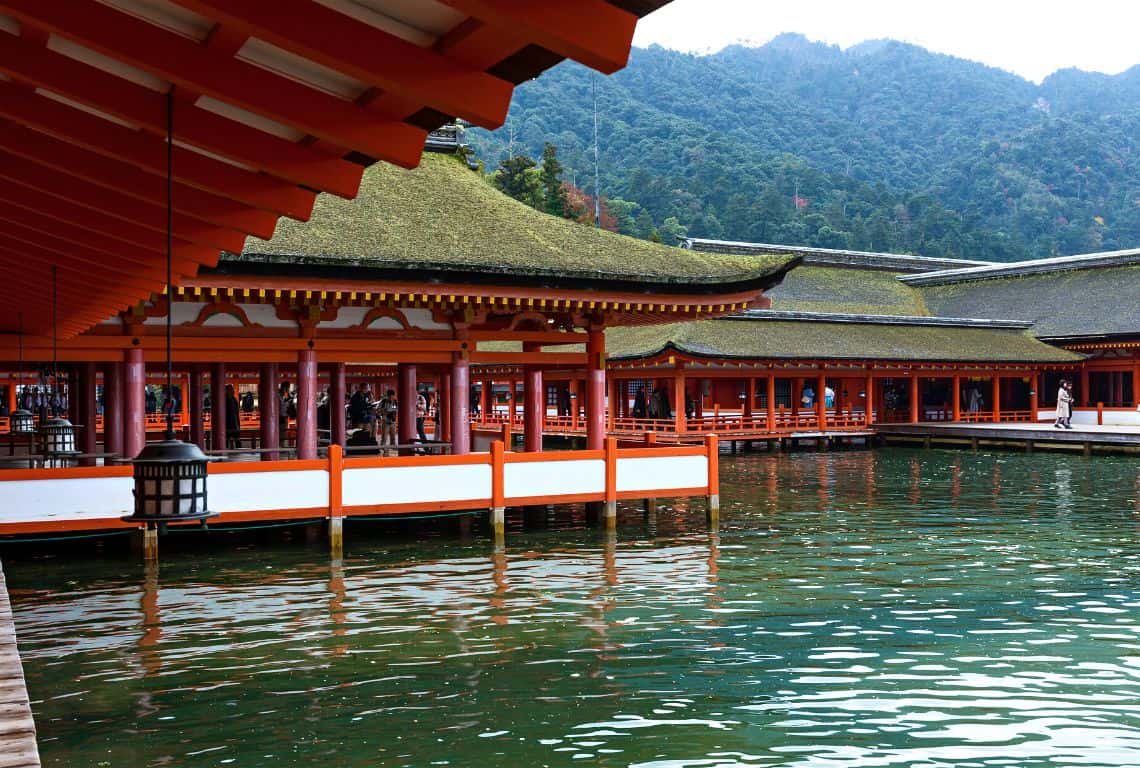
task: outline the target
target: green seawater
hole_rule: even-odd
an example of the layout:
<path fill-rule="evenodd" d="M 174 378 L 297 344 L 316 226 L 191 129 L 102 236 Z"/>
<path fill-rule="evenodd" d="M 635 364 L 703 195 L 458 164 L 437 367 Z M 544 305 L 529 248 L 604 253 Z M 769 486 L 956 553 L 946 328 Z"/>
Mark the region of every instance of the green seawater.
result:
<path fill-rule="evenodd" d="M 521 514 L 511 519 L 505 552 L 495 553 L 481 525 L 468 540 L 446 525 L 423 532 L 371 522 L 349 523 L 344 562 L 331 564 L 322 545 L 271 537 L 253 542 L 217 532 L 191 546 L 164 545 L 161 567 L 148 572 L 127 553 L 4 557 L 44 766 L 74 767 L 205 766 L 657 766 L 1140 766 L 1140 460 L 1128 458 L 893 450 L 723 457 L 721 529 L 709 534 L 702 500 L 662 502 L 652 520 L 636 504 L 622 508 L 616 536 L 563 515 L 523 529 Z"/>

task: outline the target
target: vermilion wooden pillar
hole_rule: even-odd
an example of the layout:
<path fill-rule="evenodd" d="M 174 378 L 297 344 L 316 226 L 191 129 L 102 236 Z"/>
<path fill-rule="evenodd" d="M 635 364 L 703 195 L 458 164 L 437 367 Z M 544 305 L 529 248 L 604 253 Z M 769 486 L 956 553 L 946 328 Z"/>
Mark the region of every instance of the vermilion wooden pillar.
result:
<path fill-rule="evenodd" d="M 344 447 L 347 439 L 346 412 L 345 408 L 346 388 L 346 366 L 342 361 L 331 365 L 329 369 L 330 383 L 329 387 L 330 443 Z"/>
<path fill-rule="evenodd" d="M 571 429 L 577 431 L 579 423 L 578 382 L 576 378 L 572 378 L 568 383 L 570 405 L 571 409 Z"/>
<path fill-rule="evenodd" d="M 616 380 L 610 379 L 607 386 L 608 390 L 607 399 L 607 429 L 611 431 L 614 427 L 616 418 L 620 415 L 619 395 L 620 385 Z"/>
<path fill-rule="evenodd" d="M 227 406 L 225 389 L 226 367 L 224 363 L 214 363 L 211 368 L 210 381 L 211 425 L 211 449 L 216 450 L 223 450 L 227 448 L 226 433 Z"/>
<path fill-rule="evenodd" d="M 1033 423 L 1037 422 L 1039 409 L 1039 387 L 1040 381 L 1037 372 L 1029 372 L 1030 390 L 1030 422 Z"/>
<path fill-rule="evenodd" d="M 525 370 L 524 387 L 524 451 L 529 452 L 541 452 L 543 448 L 543 417 L 545 413 L 545 403 L 543 373 L 541 368 L 537 366 L 527 366 Z"/>
<path fill-rule="evenodd" d="M 605 362 L 605 338 L 602 330 L 590 330 L 588 338 L 587 349 L 588 355 L 586 388 L 587 410 L 586 416 L 587 450 L 603 450 L 606 435 L 605 428 L 605 383 L 606 379 Z"/>
<path fill-rule="evenodd" d="M 122 363 L 109 363 L 104 370 L 104 452 L 123 455 L 123 428 L 124 424 L 123 401 L 123 380 L 124 372 Z"/>
<path fill-rule="evenodd" d="M 874 377 L 869 371 L 866 376 L 864 385 L 865 397 L 864 401 L 865 413 L 864 420 L 865 426 L 871 426 L 874 422 L 874 408 L 875 404 L 874 391 Z"/>
<path fill-rule="evenodd" d="M 278 393 L 278 365 L 274 363 L 263 363 L 260 368 L 259 375 L 259 387 L 258 391 L 261 447 L 265 449 L 274 449 L 280 446 L 280 403 Z M 276 452 L 263 454 L 265 460 L 277 460 L 279 456 Z"/>
<path fill-rule="evenodd" d="M 397 442 L 401 444 L 408 444 L 414 442 L 417 436 L 416 427 L 417 369 L 415 365 L 402 363 L 397 366 L 397 373 L 398 389 Z"/>
<path fill-rule="evenodd" d="M 954 375 L 952 378 L 952 420 L 956 422 L 960 421 L 961 417 L 961 375 Z"/>
<path fill-rule="evenodd" d="M 183 394 L 189 408 L 188 415 L 188 420 L 190 428 L 189 441 L 203 448 L 205 443 L 203 404 L 203 396 L 205 376 L 200 367 L 194 366 L 191 371 L 188 381 L 188 390 Z"/>
<path fill-rule="evenodd" d="M 673 379 L 674 430 L 678 433 L 684 432 L 686 428 L 685 410 L 686 380 L 684 369 L 675 369 Z"/>
<path fill-rule="evenodd" d="M 141 451 L 145 445 L 146 434 L 145 429 L 145 386 L 146 380 L 143 350 L 135 348 L 125 351 L 123 391 L 124 408 L 123 413 L 123 457 L 133 460 Z"/>
<path fill-rule="evenodd" d="M 19 373 L 10 373 L 8 379 L 7 401 L 8 413 L 11 413 L 18 408 L 17 389 L 19 382 Z"/>
<path fill-rule="evenodd" d="M 450 421 L 451 405 L 451 376 L 448 371 L 440 374 L 440 384 L 436 399 L 436 428 L 433 437 L 436 441 L 451 442 L 451 425 Z"/>
<path fill-rule="evenodd" d="M 821 430 L 827 430 L 826 391 L 826 376 L 822 373 L 817 377 L 816 388 L 816 411 L 818 427 Z"/>
<path fill-rule="evenodd" d="M 452 454 L 461 455 L 469 454 L 471 449 L 469 415 L 470 394 L 469 361 L 462 353 L 456 353 L 453 358 L 450 377 L 451 387 L 450 415 Z M 481 398 L 484 415 L 486 404 L 486 387 L 484 387 Z"/>
<path fill-rule="evenodd" d="M 754 411 L 756 394 L 756 378 L 753 373 L 746 379 L 745 388 L 745 398 L 742 413 L 744 417 L 749 418 L 753 415 Z"/>
<path fill-rule="evenodd" d="M 1090 389 L 1089 374 L 1088 367 L 1082 366 L 1080 373 L 1079 385 L 1080 389 L 1074 403 L 1086 406 L 1092 404 L 1092 397 Z"/>
<path fill-rule="evenodd" d="M 96 453 L 98 448 L 96 419 L 97 415 L 96 392 L 96 365 L 92 362 L 84 362 L 76 366 L 78 390 L 76 394 L 77 416 L 79 423 L 82 427 L 79 437 L 78 449 L 85 453 Z M 94 460 L 89 461 L 93 466 Z"/>
<path fill-rule="evenodd" d="M 315 414 L 317 386 L 317 359 L 315 350 L 307 349 L 298 352 L 297 372 L 298 376 L 296 405 L 297 413 L 297 458 L 303 460 L 317 458 L 317 438 Z"/>
<path fill-rule="evenodd" d="M 776 427 L 775 419 L 776 407 L 776 378 L 774 373 L 768 376 L 766 382 L 766 393 L 767 397 L 766 410 L 766 427 L 768 431 L 774 431 Z"/>
<path fill-rule="evenodd" d="M 1002 377 L 999 375 L 994 375 L 992 379 L 992 404 L 993 422 L 998 423 L 1001 419 L 1001 387 Z"/>
<path fill-rule="evenodd" d="M 1132 406 L 1140 406 L 1140 362 L 1138 362 L 1134 368 L 1132 376 Z"/>
<path fill-rule="evenodd" d="M 910 383 L 910 391 L 909 414 L 911 423 L 918 423 L 920 419 L 920 403 L 921 391 L 920 378 L 916 373 L 911 376 Z"/>

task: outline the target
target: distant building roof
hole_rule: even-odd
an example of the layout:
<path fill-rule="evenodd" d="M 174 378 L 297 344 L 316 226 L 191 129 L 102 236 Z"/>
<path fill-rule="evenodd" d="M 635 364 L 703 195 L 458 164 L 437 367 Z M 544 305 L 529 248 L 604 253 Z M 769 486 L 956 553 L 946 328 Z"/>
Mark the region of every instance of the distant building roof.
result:
<path fill-rule="evenodd" d="M 351 279 L 365 279 L 366 274 L 409 275 L 425 281 L 493 283 L 539 287 L 619 287 L 628 292 L 670 294 L 715 294 L 766 288 L 776 283 L 797 260 L 789 254 L 736 256 L 689 251 L 615 234 L 541 213 L 499 192 L 455 157 L 428 153 L 416 170 L 406 171 L 381 163 L 367 169 L 357 199 L 349 201 L 325 195 L 318 198 L 310 222 L 281 221 L 272 240 L 247 238 L 242 254 L 223 254 L 216 272 L 285 271 L 338 272 Z"/>
<path fill-rule="evenodd" d="M 928 309 L 938 315 L 1002 316 L 1034 322 L 1033 332 L 1038 338 L 1057 339 L 1140 335 L 1140 250 L 1135 250 L 1010 264 L 996 269 L 960 270 L 904 280 L 918 288 Z"/>
<path fill-rule="evenodd" d="M 813 265 L 802 265 L 790 270 L 782 283 L 766 292 L 775 310 L 886 315 L 923 316 L 928 313 L 919 291 L 900 282 L 896 271 Z"/>
<path fill-rule="evenodd" d="M 672 350 L 695 357 L 762 360 L 803 360 L 894 361 L 952 363 L 1000 363 L 1071 364 L 1083 360 L 1082 356 L 1050 346 L 1034 338 L 1024 323 L 953 318 L 839 315 L 761 311 L 753 311 L 729 318 L 633 328 L 614 328 L 607 331 L 607 348 L 611 360 L 647 359 Z"/>
<path fill-rule="evenodd" d="M 693 250 L 712 253 L 741 254 L 784 254 L 801 256 L 805 265 L 826 266 L 882 270 L 903 273 L 915 273 L 954 269 L 964 267 L 986 267 L 996 264 L 992 262 L 916 256 L 899 254 L 816 248 L 797 246 L 716 240 L 699 238 L 687 238 L 682 242 L 682 246 Z"/>

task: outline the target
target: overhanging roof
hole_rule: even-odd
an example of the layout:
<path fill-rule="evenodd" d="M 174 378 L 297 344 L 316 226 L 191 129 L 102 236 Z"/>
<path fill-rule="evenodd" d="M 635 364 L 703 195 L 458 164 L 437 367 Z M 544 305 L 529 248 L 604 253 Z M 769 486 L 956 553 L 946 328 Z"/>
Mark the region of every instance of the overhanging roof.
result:
<path fill-rule="evenodd" d="M 364 167 L 380 159 L 407 168 L 417 165 L 427 132 L 455 116 L 492 129 L 505 120 L 513 86 L 569 57 L 608 74 L 626 63 L 637 18 L 669 0 L 578 0 L 573 3 L 522 3 L 511 0 L 0 0 L 0 243 L 0 332 L 17 330 L 20 314 L 29 333 L 50 329 L 50 267 L 58 267 L 60 332 L 71 335 L 128 305 L 161 291 L 165 283 L 167 93 L 172 94 L 174 137 L 174 278 L 215 263 L 220 250 L 240 251 L 246 236 L 272 237 L 278 216 L 307 220 L 319 191 L 347 198 L 355 196 Z"/>

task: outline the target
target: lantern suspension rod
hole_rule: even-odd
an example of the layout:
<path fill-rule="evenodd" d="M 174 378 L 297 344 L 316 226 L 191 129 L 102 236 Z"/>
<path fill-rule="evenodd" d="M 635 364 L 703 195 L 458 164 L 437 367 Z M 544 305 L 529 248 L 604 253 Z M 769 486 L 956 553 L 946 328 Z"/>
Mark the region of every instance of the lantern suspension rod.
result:
<path fill-rule="evenodd" d="M 166 429 L 165 440 L 174 440 L 173 413 L 172 330 L 173 300 L 172 273 L 173 221 L 173 113 L 174 100 L 173 95 L 174 86 L 172 84 L 167 93 L 167 152 L 166 249 L 166 290 L 167 302 L 166 327 L 166 388 L 163 406 L 166 410 Z"/>
<path fill-rule="evenodd" d="M 57 293 L 57 266 L 53 264 L 51 268 L 52 284 L 52 399 L 55 400 L 58 394 L 58 338 L 57 315 L 58 310 Z M 54 409 L 54 402 L 51 404 Z"/>

